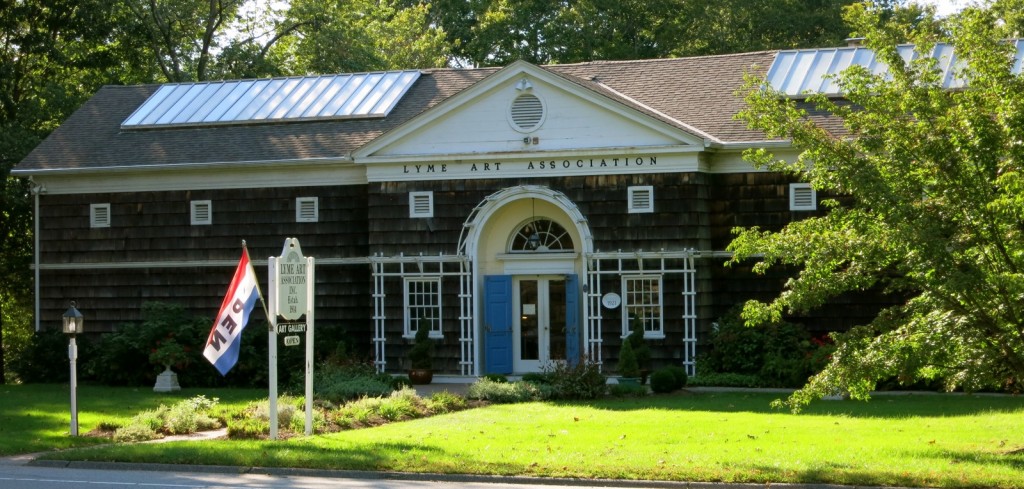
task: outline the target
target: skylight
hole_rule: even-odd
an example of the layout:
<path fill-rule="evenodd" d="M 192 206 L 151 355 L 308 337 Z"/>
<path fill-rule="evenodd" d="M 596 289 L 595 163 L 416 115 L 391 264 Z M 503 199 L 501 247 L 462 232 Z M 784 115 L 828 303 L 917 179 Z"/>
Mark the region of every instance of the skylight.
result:
<path fill-rule="evenodd" d="M 122 128 L 144 128 L 189 125 L 207 125 L 290 121 L 318 119 L 365 118 L 386 117 L 421 74 L 418 70 L 371 73 L 229 81 L 169 84 L 161 86 L 130 116 L 122 123 Z"/>
<path fill-rule="evenodd" d="M 838 85 L 827 75 L 836 75 L 853 65 L 863 66 L 876 75 L 883 75 L 888 72 L 888 67 L 876 57 L 874 52 L 864 46 L 780 51 L 769 69 L 767 77 L 769 84 L 774 88 L 791 97 L 803 96 L 809 93 L 822 93 L 828 95 L 840 95 Z M 938 60 L 937 66 L 942 72 L 944 87 L 948 89 L 962 88 L 965 81 L 956 77 L 957 59 L 952 46 L 944 43 L 938 43 L 928 55 Z M 1015 47 L 1015 62 L 1013 68 L 1013 73 L 1020 74 L 1024 52 L 1024 39 L 1009 40 Z M 905 61 L 921 55 L 915 51 L 915 45 L 898 45 L 897 50 Z"/>

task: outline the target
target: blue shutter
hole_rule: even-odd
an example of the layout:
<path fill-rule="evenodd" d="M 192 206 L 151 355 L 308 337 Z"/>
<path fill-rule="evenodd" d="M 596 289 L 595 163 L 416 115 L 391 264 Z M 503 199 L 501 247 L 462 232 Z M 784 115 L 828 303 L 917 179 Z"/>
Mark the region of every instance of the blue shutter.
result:
<path fill-rule="evenodd" d="M 513 369 L 512 318 L 512 277 L 508 275 L 490 275 L 485 277 L 484 289 L 485 373 L 506 374 L 512 373 Z"/>
<path fill-rule="evenodd" d="M 566 356 L 570 365 L 576 365 L 581 358 L 580 339 L 580 321 L 579 280 L 577 275 L 572 274 L 566 276 Z"/>

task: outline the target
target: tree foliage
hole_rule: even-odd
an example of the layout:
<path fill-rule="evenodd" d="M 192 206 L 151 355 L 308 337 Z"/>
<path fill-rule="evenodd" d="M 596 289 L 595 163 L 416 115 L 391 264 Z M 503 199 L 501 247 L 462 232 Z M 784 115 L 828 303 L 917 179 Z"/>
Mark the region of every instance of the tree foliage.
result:
<path fill-rule="evenodd" d="M 789 139 L 802 152 L 796 162 L 779 161 L 765 150 L 748 151 L 748 158 L 759 166 L 789 172 L 808 182 L 819 192 L 839 198 L 822 203 L 831 207 L 827 215 L 795 222 L 776 233 L 755 228 L 739 230 L 730 248 L 734 262 L 762 255 L 757 272 L 782 264 L 800 269 L 781 295 L 769 302 L 748 302 L 743 313 L 749 324 L 779 320 L 784 314 L 817 308 L 842 293 L 880 287 L 905 300 L 880 312 L 872 322 L 835 336 L 836 350 L 830 364 L 787 402 L 795 409 L 816 397 L 846 390 L 853 398 L 866 398 L 878 380 L 892 378 L 907 382 L 922 379 L 941 379 L 949 389 L 1020 388 L 1024 378 L 1024 152 L 1024 77 L 1012 74 L 1011 24 L 997 17 L 998 8 L 968 8 L 937 31 L 926 22 L 913 26 L 875 5 L 860 5 L 849 9 L 848 18 L 869 45 L 890 68 L 888 79 L 854 67 L 839 76 L 844 102 L 813 95 L 802 103 L 761 88 L 763 80 L 749 80 L 748 108 L 740 117 L 769 136 Z M 896 45 L 910 40 L 926 54 L 936 41 L 952 43 L 961 62 L 957 75 L 969 82 L 965 89 L 943 90 L 937 60 L 924 55 L 906 64 L 896 51 Z M 810 108 L 843 120 L 843 132 L 829 132 L 808 115 Z"/>
<path fill-rule="evenodd" d="M 840 44 L 849 32 L 840 15 L 844 6 L 852 4 L 855 0 L 575 0 L 432 0 L 430 4 L 431 20 L 443 28 L 458 60 L 474 65 L 501 66 L 517 59 L 538 63 L 568 63 L 599 60 L 637 59 L 729 53 L 767 49 L 833 45 Z"/>

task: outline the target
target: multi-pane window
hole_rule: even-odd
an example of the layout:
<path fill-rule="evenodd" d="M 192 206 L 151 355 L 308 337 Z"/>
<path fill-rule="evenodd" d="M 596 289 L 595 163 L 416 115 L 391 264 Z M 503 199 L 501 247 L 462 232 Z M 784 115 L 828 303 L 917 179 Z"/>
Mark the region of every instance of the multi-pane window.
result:
<path fill-rule="evenodd" d="M 662 296 L 662 276 L 656 275 L 624 276 L 622 285 L 623 295 L 622 299 L 623 315 L 623 336 L 628 335 L 632 326 L 630 322 L 639 322 L 642 326 L 645 338 L 664 338 Z"/>
<path fill-rule="evenodd" d="M 432 278 L 405 278 L 405 325 L 404 332 L 406 337 L 414 337 L 419 327 L 430 327 L 430 337 L 438 338 L 442 337 L 441 322 L 441 281 L 439 277 Z"/>

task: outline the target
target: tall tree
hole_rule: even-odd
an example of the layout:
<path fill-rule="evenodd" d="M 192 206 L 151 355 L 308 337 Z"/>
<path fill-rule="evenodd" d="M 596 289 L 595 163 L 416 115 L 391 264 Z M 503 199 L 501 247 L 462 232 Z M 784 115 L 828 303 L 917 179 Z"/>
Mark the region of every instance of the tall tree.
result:
<path fill-rule="evenodd" d="M 564 63 L 605 59 L 634 59 L 730 53 L 767 49 L 835 45 L 840 44 L 849 32 L 842 18 L 842 9 L 857 0 L 623 0 L 473 0 L 466 2 L 451 0 L 432 0 L 431 5 L 431 20 L 444 28 L 457 59 L 475 65 L 503 65 L 517 58 L 536 63 Z"/>
<path fill-rule="evenodd" d="M 801 269 L 782 294 L 770 302 L 748 302 L 743 313 L 750 324 L 779 319 L 783 314 L 810 310 L 845 292 L 881 286 L 907 300 L 881 311 L 872 322 L 834 336 L 837 349 L 829 365 L 788 401 L 796 409 L 815 397 L 846 390 L 853 398 L 866 398 L 879 379 L 942 379 L 948 388 L 1002 387 L 1019 390 L 1024 379 L 1024 183 L 1024 77 L 1013 73 L 1013 46 L 1005 40 L 1011 33 L 997 14 L 1000 8 L 969 8 L 945 24 L 938 35 L 927 21 L 911 27 L 902 17 L 874 4 L 854 6 L 848 13 L 850 21 L 889 68 L 890 78 L 874 75 L 861 68 L 852 68 L 838 78 L 847 104 L 814 95 L 806 104 L 843 120 L 844 132 L 831 133 L 808 116 L 807 107 L 762 88 L 763 80 L 750 80 L 749 108 L 741 117 L 770 136 L 790 139 L 802 152 L 797 162 L 776 161 L 767 150 L 749 151 L 748 158 L 759 166 L 791 172 L 822 192 L 840 197 L 844 204 L 828 201 L 829 214 L 792 223 L 779 232 L 741 229 L 730 247 L 737 261 L 762 256 L 757 271 L 778 265 L 791 265 Z M 961 63 L 957 74 L 968 83 L 964 89 L 944 90 L 937 61 L 925 55 L 906 63 L 894 47 L 909 40 L 926 54 L 935 41 L 951 42 Z M 995 7 L 1009 4 L 998 0 Z"/>
<path fill-rule="evenodd" d="M 0 237 L 2 244 L 0 251 L 0 383 L 4 378 L 5 339 L 17 334 L 10 327 L 27 328 L 31 323 L 30 271 L 32 230 L 29 181 L 10 177 L 10 169 L 100 85 L 108 80 L 109 68 L 118 62 L 110 51 L 108 34 L 113 28 L 106 13 L 111 6 L 107 0 L 17 0 L 0 4 L 0 179 Z"/>

